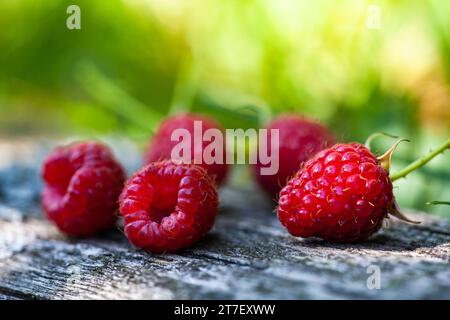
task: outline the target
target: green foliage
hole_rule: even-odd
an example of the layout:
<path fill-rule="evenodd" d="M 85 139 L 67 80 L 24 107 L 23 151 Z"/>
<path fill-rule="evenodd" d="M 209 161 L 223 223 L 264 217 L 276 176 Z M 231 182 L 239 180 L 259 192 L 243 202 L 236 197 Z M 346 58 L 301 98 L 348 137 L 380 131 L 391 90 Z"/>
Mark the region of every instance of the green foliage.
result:
<path fill-rule="evenodd" d="M 259 126 L 275 115 L 284 112 L 299 112 L 324 121 L 344 140 L 364 141 L 371 133 L 381 131 L 411 139 L 412 143 L 399 149 L 395 159 L 400 168 L 450 135 L 450 2 L 436 0 L 390 1 L 377 1 L 381 14 L 380 29 L 371 29 L 366 26 L 369 3 L 362 1 L 229 0 L 167 1 L 103 0 L 60 1 L 7 0 L 0 3 L 0 134 L 123 134 L 142 142 L 152 132 L 161 118 L 168 114 L 187 110 L 212 114 L 228 128 L 246 128 Z M 448 157 L 435 160 L 405 183 L 400 181 L 399 197 L 404 204 L 424 209 L 426 201 L 450 198 L 449 181 L 450 170 Z M 66 29 L 67 7 L 75 2 L 81 9 L 81 30 Z M 430 210 L 446 215 L 446 206 L 434 206 Z M 376 142 L 379 151 L 385 151 L 386 144 Z"/>

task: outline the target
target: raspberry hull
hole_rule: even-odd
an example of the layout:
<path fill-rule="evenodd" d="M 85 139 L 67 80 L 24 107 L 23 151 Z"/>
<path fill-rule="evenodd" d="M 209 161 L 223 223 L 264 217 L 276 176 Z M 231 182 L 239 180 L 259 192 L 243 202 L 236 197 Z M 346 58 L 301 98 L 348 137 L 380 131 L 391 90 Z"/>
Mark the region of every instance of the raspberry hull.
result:
<path fill-rule="evenodd" d="M 113 227 L 116 219 L 115 212 L 118 207 L 117 200 L 124 183 L 125 175 L 121 166 L 117 163 L 109 149 L 105 146 L 96 142 L 86 142 L 57 148 L 48 156 L 43 165 L 42 174 L 45 184 L 41 197 L 43 209 L 49 219 L 54 222 L 61 231 L 71 236 L 86 236 Z"/>
<path fill-rule="evenodd" d="M 274 175 L 261 175 L 260 170 L 263 165 L 258 161 L 254 168 L 254 172 L 258 183 L 270 196 L 275 196 L 287 182 L 299 169 L 302 163 L 306 161 L 318 152 L 334 144 L 336 140 L 332 133 L 325 127 L 318 123 L 306 118 L 293 115 L 285 115 L 277 118 L 267 125 L 269 139 L 271 138 L 270 129 L 279 129 L 279 171 Z M 268 147 L 268 154 L 271 154 L 271 145 L 269 142 Z"/>
<path fill-rule="evenodd" d="M 173 149 L 178 143 L 178 141 L 171 141 L 171 136 L 174 130 L 179 129 L 186 129 L 191 135 L 191 160 L 193 160 L 196 149 L 194 145 L 195 141 L 194 136 L 194 121 L 201 121 L 203 133 L 204 132 L 209 129 L 218 129 L 223 131 L 223 129 L 217 122 L 210 118 L 205 116 L 194 114 L 181 114 L 166 119 L 161 125 L 151 141 L 146 155 L 144 161 L 146 164 L 157 161 L 166 160 L 178 160 L 176 159 L 171 159 L 171 154 Z M 200 165 L 208 172 L 218 185 L 222 184 L 225 180 L 228 173 L 229 167 L 226 163 L 226 149 L 224 144 L 222 151 L 223 156 L 222 163 L 202 164 Z M 205 149 L 210 142 L 206 141 L 202 141 L 201 152 Z"/>
<path fill-rule="evenodd" d="M 214 183 L 206 171 L 201 167 L 196 165 L 176 164 L 171 161 L 164 161 L 149 164 L 133 176 L 127 183 L 120 197 L 120 212 L 124 219 L 125 233 L 130 242 L 137 247 L 152 252 L 171 252 L 188 247 L 197 241 L 209 231 L 214 224 L 218 203 L 218 197 Z"/>
<path fill-rule="evenodd" d="M 280 192 L 279 206 L 277 210 L 279 219 L 292 235 L 303 237 L 317 237 L 334 242 L 350 242 L 364 240 L 379 229 L 393 204 L 394 199 L 392 189 L 392 184 L 386 171 L 382 168 L 374 155 L 362 145 L 355 143 L 350 144 L 339 144 L 320 152 L 305 164 Z"/>

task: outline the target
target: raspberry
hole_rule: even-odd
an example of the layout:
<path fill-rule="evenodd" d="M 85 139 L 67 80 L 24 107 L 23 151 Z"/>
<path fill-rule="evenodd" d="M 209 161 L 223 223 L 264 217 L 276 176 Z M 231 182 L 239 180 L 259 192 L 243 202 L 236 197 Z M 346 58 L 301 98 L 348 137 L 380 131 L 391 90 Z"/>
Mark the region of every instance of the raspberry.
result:
<path fill-rule="evenodd" d="M 214 120 L 206 116 L 194 114 L 181 114 L 166 119 L 160 126 L 150 143 L 144 162 L 147 164 L 152 162 L 171 159 L 171 153 L 174 146 L 178 144 L 178 141 L 171 141 L 172 132 L 176 129 L 182 128 L 188 130 L 191 135 L 191 159 L 193 160 L 195 151 L 194 144 L 197 143 L 194 139 L 194 121 L 201 121 L 203 131 L 214 128 L 223 131 L 222 127 Z M 226 163 L 226 149 L 224 144 L 223 149 L 223 159 L 222 163 L 214 163 L 210 164 L 202 163 L 201 166 L 205 168 L 209 174 L 213 177 L 218 185 L 223 184 L 228 172 L 228 166 Z M 205 147 L 211 142 L 202 140 L 202 146 L 201 150 L 202 154 Z"/>
<path fill-rule="evenodd" d="M 319 151 L 334 144 L 336 140 L 332 133 L 325 127 L 318 123 L 306 118 L 293 115 L 286 115 L 278 117 L 267 125 L 269 141 L 271 138 L 270 129 L 279 129 L 279 169 L 276 175 L 261 175 L 260 170 L 263 165 L 258 161 L 254 168 L 256 179 L 259 185 L 271 196 L 275 196 L 292 176 L 298 171 L 302 163 L 310 158 Z M 271 154 L 271 144 L 268 142 L 268 154 Z"/>
<path fill-rule="evenodd" d="M 349 144 L 339 144 L 320 152 L 305 164 L 280 192 L 279 205 L 277 210 L 279 219 L 292 235 L 304 237 L 316 237 L 335 242 L 351 242 L 365 239 L 378 230 L 395 202 L 393 195 L 393 187 L 387 173 L 380 164 L 376 157 L 363 145 L 356 143 Z"/>
<path fill-rule="evenodd" d="M 53 150 L 43 163 L 42 176 L 45 183 L 41 198 L 43 209 L 49 219 L 55 223 L 60 230 L 68 235 L 77 236 L 86 236 L 113 227 L 116 219 L 115 215 L 118 205 L 117 201 L 125 180 L 125 175 L 123 169 L 115 160 L 109 148 L 97 142 L 85 142 L 59 147 Z"/>
<path fill-rule="evenodd" d="M 124 219 L 125 233 L 130 242 L 137 247 L 152 252 L 172 252 L 190 246 L 208 232 L 214 224 L 218 203 L 218 197 L 214 182 L 202 166 L 185 164 L 177 164 L 169 160 L 161 162 L 151 163 L 136 173 L 127 183 L 120 197 L 120 212 Z"/>

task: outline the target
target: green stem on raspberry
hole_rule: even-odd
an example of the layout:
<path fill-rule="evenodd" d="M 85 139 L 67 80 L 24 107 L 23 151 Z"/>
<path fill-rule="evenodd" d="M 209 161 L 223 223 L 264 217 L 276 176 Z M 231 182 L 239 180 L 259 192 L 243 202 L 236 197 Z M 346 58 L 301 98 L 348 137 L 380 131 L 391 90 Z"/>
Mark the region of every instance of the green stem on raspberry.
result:
<path fill-rule="evenodd" d="M 384 136 L 397 139 L 400 137 L 383 132 L 376 132 L 372 134 L 366 139 L 364 146 L 365 145 L 370 151 L 371 149 L 370 147 L 372 142 L 375 138 L 381 137 L 379 136 Z"/>
<path fill-rule="evenodd" d="M 406 222 L 414 224 L 420 224 L 420 222 L 418 221 L 412 220 L 406 216 L 402 213 L 398 204 L 395 198 L 389 210 L 389 214 L 390 214 L 398 219 L 403 221 Z"/>
<path fill-rule="evenodd" d="M 429 202 L 425 203 L 428 205 L 450 205 L 450 201 L 431 201 Z"/>
<path fill-rule="evenodd" d="M 377 158 L 384 170 L 388 173 L 390 172 L 390 167 L 391 163 L 392 155 L 400 143 L 405 141 L 407 142 L 411 142 L 407 139 L 400 139 L 394 143 L 384 154 L 378 157 Z"/>
<path fill-rule="evenodd" d="M 440 154 L 444 152 L 445 150 L 450 148 L 450 138 L 444 142 L 441 146 L 415 161 L 403 169 L 391 175 L 390 176 L 391 181 L 394 181 L 400 178 L 406 177 L 408 174 L 422 167 L 423 166 L 435 157 Z"/>

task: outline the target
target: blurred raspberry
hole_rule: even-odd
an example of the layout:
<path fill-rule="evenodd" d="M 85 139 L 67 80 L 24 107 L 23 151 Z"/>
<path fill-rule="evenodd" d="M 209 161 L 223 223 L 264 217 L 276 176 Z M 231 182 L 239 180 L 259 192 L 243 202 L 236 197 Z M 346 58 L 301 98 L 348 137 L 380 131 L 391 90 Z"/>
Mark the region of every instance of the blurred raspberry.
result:
<path fill-rule="evenodd" d="M 214 120 L 206 116 L 194 114 L 182 114 L 165 119 L 153 137 L 149 146 L 144 160 L 146 164 L 156 161 L 165 160 L 170 160 L 172 149 L 180 142 L 176 141 L 171 141 L 171 135 L 174 130 L 182 128 L 188 130 L 191 135 L 191 159 L 193 164 L 193 161 L 195 152 L 194 143 L 194 121 L 202 121 L 203 134 L 206 130 L 214 128 L 223 132 L 223 128 Z M 223 156 L 222 163 L 205 164 L 203 158 L 203 163 L 199 165 L 205 168 L 218 185 L 223 183 L 227 175 L 229 169 L 226 163 L 226 147 L 224 143 L 222 151 Z M 208 141 L 204 141 L 200 150 L 202 153 L 206 146 L 211 143 Z"/>
<path fill-rule="evenodd" d="M 118 197 L 123 186 L 125 178 L 124 171 L 114 158 L 109 148 L 97 142 L 85 142 L 55 148 L 43 163 L 42 176 L 45 184 L 42 194 L 42 206 L 48 218 L 56 224 L 61 231 L 69 235 L 78 236 L 86 236 L 113 227 L 116 219 L 115 212 L 118 207 Z"/>
<path fill-rule="evenodd" d="M 265 166 L 259 162 L 253 167 L 257 182 L 267 193 L 273 197 L 277 194 L 286 183 L 299 169 L 302 163 L 309 159 L 319 151 L 333 145 L 336 141 L 334 135 L 325 127 L 317 122 L 304 117 L 289 114 L 278 117 L 267 125 L 269 139 L 267 144 L 268 148 L 268 154 L 271 155 L 271 129 L 279 129 L 279 171 L 274 175 L 262 175 L 260 169 Z"/>

